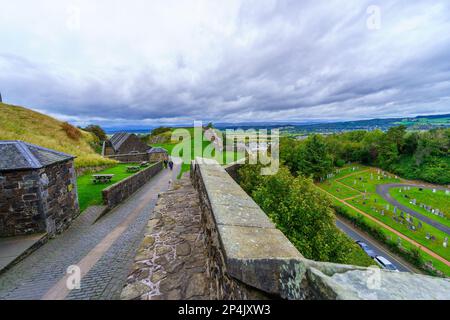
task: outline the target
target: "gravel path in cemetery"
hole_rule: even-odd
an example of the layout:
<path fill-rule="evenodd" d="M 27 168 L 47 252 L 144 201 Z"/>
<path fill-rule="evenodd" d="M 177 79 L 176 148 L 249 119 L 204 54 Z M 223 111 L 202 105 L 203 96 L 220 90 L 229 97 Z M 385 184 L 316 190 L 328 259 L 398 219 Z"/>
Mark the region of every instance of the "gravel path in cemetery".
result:
<path fill-rule="evenodd" d="M 425 216 L 402 204 L 395 199 L 389 194 L 389 190 L 392 188 L 413 187 L 417 187 L 429 189 L 448 190 L 448 189 L 441 187 L 428 187 L 423 185 L 407 184 L 384 184 L 382 185 L 378 185 L 376 190 L 379 195 L 385 200 L 391 204 L 395 206 L 401 210 L 411 215 L 425 223 L 429 224 L 437 229 L 450 235 L 450 228 L 442 224 L 437 221 Z"/>
<path fill-rule="evenodd" d="M 177 164 L 173 171 L 166 169 L 157 175 L 130 198 L 98 221 L 94 223 L 101 207 L 91 207 L 76 220 L 69 229 L 34 252 L 29 256 L 0 276 L 0 299 L 118 299 L 131 268 L 136 252 L 142 240 L 144 229 L 152 213 L 158 198 L 158 194 L 167 190 L 171 181 L 175 181 L 180 168 Z M 66 284 L 70 275 L 67 271 L 68 267 L 76 264 L 81 270 L 81 289 L 68 290 Z"/>

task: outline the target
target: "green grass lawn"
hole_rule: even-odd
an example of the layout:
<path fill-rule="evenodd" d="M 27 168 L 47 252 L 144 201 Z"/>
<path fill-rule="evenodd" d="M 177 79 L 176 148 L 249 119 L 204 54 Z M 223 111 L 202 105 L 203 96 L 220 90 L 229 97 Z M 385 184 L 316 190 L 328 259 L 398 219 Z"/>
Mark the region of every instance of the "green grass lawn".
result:
<path fill-rule="evenodd" d="M 341 199 L 345 199 L 356 196 L 361 195 L 359 192 L 352 189 L 343 185 L 339 184 L 335 182 L 325 181 L 325 182 L 320 184 L 321 187 L 338 198 Z"/>
<path fill-rule="evenodd" d="M 376 193 L 376 186 L 380 184 L 399 183 L 402 181 L 398 178 L 395 178 L 395 175 L 389 174 L 385 177 L 377 172 L 382 172 L 377 169 L 373 168 L 368 171 L 363 172 L 350 176 L 338 180 L 347 186 L 362 192 Z"/>
<path fill-rule="evenodd" d="M 334 181 L 342 178 L 346 176 L 351 174 L 355 174 L 359 172 L 364 171 L 369 169 L 370 168 L 359 164 L 351 164 L 345 166 L 341 168 L 336 168 L 334 172 L 332 177 L 326 181 Z"/>
<path fill-rule="evenodd" d="M 436 190 L 436 194 L 431 191 L 433 190 L 425 189 L 421 191 L 417 188 L 412 188 L 409 190 L 404 190 L 401 188 L 392 188 L 389 192 L 391 196 L 395 198 L 399 202 L 404 205 L 419 213 L 432 219 L 450 228 L 450 194 L 446 194 L 444 190 Z M 430 206 L 435 209 L 438 209 L 445 214 L 443 218 L 430 212 L 420 207 L 420 203 L 426 204 Z M 416 205 L 411 203 L 412 199 L 417 199 Z"/>
<path fill-rule="evenodd" d="M 128 173 L 126 167 L 137 164 L 119 164 L 115 166 L 105 170 L 95 173 L 98 174 L 112 174 L 116 175 L 112 178 L 110 183 L 104 184 L 94 184 L 92 181 L 92 174 L 88 174 L 81 176 L 77 178 L 78 195 L 79 199 L 80 211 L 83 212 L 87 208 L 92 205 L 101 205 L 103 201 L 102 196 L 102 191 L 108 187 L 134 174 L 134 173 Z"/>

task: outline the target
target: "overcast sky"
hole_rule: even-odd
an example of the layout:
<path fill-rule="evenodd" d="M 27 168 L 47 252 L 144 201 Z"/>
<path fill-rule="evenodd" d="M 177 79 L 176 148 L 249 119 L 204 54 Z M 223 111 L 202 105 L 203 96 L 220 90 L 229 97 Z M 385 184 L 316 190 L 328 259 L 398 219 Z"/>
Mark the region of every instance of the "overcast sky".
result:
<path fill-rule="evenodd" d="M 97 122 L 108 126 L 137 124 L 188 123 L 194 120 L 211 120 L 217 122 L 335 120 L 445 113 L 450 113 L 450 1 L 411 0 L 397 1 L 241 0 L 212 1 L 154 0 L 0 0 L 0 91 L 7 102 L 32 108 L 78 124 Z"/>

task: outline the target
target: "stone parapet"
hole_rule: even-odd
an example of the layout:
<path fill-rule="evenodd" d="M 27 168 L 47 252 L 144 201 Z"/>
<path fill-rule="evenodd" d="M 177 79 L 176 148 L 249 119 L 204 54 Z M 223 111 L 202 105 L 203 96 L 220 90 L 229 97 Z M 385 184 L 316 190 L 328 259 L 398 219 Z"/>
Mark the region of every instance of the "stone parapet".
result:
<path fill-rule="evenodd" d="M 198 158 L 191 165 L 191 182 L 198 191 L 202 216 L 202 227 L 204 231 L 208 257 L 208 272 L 217 285 L 217 299 L 247 299 L 260 298 L 312 299 L 450 299 L 450 280 L 409 273 L 398 273 L 372 268 L 368 268 L 313 261 L 304 258 L 287 238 L 275 226 L 260 208 L 240 187 L 230 176 L 225 169 L 215 161 Z"/>
<path fill-rule="evenodd" d="M 107 158 L 118 161 L 122 163 L 137 163 L 141 162 L 150 161 L 150 159 L 149 155 L 146 151 L 145 153 L 134 153 L 126 154 L 108 155 Z"/>

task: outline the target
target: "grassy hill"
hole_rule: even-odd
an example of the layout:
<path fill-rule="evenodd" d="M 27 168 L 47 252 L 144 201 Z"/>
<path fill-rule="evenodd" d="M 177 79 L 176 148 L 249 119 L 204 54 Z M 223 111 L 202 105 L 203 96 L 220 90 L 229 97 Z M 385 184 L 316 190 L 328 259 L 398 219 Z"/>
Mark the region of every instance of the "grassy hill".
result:
<path fill-rule="evenodd" d="M 23 107 L 8 105 L 0 103 L 0 140 L 21 140 L 48 148 L 63 152 L 77 156 L 75 163 L 76 167 L 83 167 L 96 166 L 114 163 L 114 161 L 104 158 L 95 152 L 93 147 L 98 141 L 94 135 L 85 131 L 79 130 L 49 116 L 27 109 Z M 72 130 L 72 134 L 67 130 Z"/>

